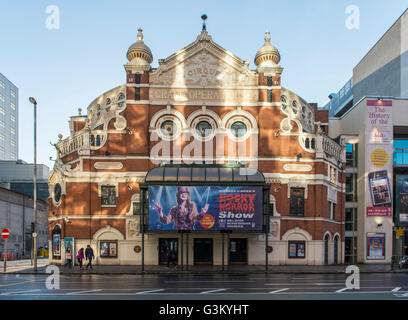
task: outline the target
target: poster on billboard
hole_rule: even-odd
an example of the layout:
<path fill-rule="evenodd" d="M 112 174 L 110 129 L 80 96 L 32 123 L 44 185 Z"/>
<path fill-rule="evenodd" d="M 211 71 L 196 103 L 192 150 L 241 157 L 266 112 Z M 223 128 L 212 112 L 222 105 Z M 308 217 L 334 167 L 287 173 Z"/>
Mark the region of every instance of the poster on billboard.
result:
<path fill-rule="evenodd" d="M 392 217 L 392 180 L 393 166 L 392 162 L 393 156 L 393 136 L 392 113 L 392 101 L 367 100 L 366 131 L 366 169 L 368 180 L 368 184 L 366 194 L 366 216 L 377 216 Z"/>
<path fill-rule="evenodd" d="M 367 259 L 374 260 L 384 260 L 385 258 L 385 234 L 383 233 L 367 233 Z"/>
<path fill-rule="evenodd" d="M 396 209 L 395 215 L 396 221 L 394 222 L 401 223 L 407 223 L 408 225 L 408 175 L 396 175 L 396 198 L 395 211 Z"/>
<path fill-rule="evenodd" d="M 60 246 L 61 248 L 60 234 L 54 234 L 53 237 L 53 255 L 55 256 L 59 256 L 61 255 Z"/>
<path fill-rule="evenodd" d="M 149 186 L 149 230 L 190 230 L 213 231 L 223 230 L 244 231 L 262 231 L 262 187 L 229 187 L 207 186 Z"/>

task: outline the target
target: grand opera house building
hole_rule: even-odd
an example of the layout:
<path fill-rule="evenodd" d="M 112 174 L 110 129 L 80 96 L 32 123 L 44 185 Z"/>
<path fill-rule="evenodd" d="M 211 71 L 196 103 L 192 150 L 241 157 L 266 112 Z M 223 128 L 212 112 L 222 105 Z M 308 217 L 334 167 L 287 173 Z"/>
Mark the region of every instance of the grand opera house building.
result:
<path fill-rule="evenodd" d="M 280 53 L 271 43 L 269 32 L 265 34 L 264 43 L 255 53 L 255 70 L 249 68 L 249 62 L 241 59 L 214 42 L 204 25 L 195 41 L 165 59 L 158 59 L 158 68 L 152 68 L 153 54 L 144 42 L 142 30 L 138 30 L 137 41 L 129 47 L 125 67 L 126 82 L 96 97 L 88 106 L 86 113 L 73 116 L 69 120 L 70 136 L 55 143 L 57 159 L 49 179 L 50 197 L 50 263 L 60 264 L 65 262 L 65 250 L 71 246 L 76 252 L 90 244 L 94 251 L 96 264 L 151 266 L 166 264 L 168 252 L 172 252 L 183 267 L 204 264 L 219 266 L 237 264 L 260 265 L 311 265 L 340 264 L 344 261 L 345 148 L 342 139 L 333 140 L 328 137 L 328 111 L 319 110 L 316 104 L 309 103 L 282 85 L 284 79 Z"/>

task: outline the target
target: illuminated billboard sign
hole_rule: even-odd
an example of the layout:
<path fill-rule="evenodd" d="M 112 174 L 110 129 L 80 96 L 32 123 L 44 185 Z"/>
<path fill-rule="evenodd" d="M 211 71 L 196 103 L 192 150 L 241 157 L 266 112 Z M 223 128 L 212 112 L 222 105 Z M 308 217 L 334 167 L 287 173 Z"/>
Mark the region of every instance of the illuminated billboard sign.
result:
<path fill-rule="evenodd" d="M 190 230 L 213 231 L 223 230 L 242 231 L 262 231 L 262 187 L 230 187 L 208 186 L 149 186 L 149 230 Z"/>

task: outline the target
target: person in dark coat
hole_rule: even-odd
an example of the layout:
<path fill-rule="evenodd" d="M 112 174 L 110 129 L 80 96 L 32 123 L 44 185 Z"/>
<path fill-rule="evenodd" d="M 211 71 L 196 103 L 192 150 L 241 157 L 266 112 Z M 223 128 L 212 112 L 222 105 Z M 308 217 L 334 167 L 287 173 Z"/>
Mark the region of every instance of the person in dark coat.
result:
<path fill-rule="evenodd" d="M 94 259 L 94 255 L 93 250 L 90 246 L 91 245 L 87 245 L 87 247 L 85 251 L 85 255 L 86 259 L 87 260 L 89 261 L 87 267 L 86 265 L 87 270 L 89 266 L 92 270 L 92 259 Z"/>

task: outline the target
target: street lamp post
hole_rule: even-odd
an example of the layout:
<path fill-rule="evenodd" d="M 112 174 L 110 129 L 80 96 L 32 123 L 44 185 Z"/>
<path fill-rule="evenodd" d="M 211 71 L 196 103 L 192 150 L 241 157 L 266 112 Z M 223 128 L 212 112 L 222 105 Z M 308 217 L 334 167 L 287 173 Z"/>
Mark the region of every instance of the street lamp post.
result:
<path fill-rule="evenodd" d="M 37 182 L 37 151 L 36 130 L 37 104 L 36 100 L 32 97 L 30 97 L 29 100 L 34 106 L 34 179 L 33 181 L 34 185 L 33 189 L 34 213 L 34 223 L 33 238 L 34 242 L 33 246 L 34 264 L 34 272 L 37 272 L 37 190 L 36 186 Z"/>

